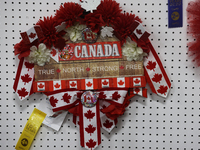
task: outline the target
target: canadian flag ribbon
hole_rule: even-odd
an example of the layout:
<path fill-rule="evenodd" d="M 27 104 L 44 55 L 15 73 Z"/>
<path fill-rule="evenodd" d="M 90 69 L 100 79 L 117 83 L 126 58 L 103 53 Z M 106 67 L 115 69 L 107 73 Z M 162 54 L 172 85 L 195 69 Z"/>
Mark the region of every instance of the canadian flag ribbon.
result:
<path fill-rule="evenodd" d="M 125 105 L 126 101 L 127 103 L 128 88 L 123 88 L 119 89 L 115 88 L 117 89 L 105 89 L 97 90 L 94 92 L 98 95 L 98 99 L 96 105 L 92 107 L 88 107 L 84 105 L 82 100 L 81 98 L 84 91 L 79 91 L 74 89 L 68 90 L 59 90 L 51 92 L 45 93 L 48 97 L 54 113 L 55 112 L 62 110 L 66 110 L 66 109 L 71 113 L 73 114 L 73 122 L 79 126 L 81 146 L 85 147 L 87 149 L 92 150 L 96 148 L 101 142 L 101 133 L 100 131 L 101 127 L 110 133 L 117 123 L 117 117 L 118 117 L 124 113 L 125 109 L 128 105 Z"/>
<path fill-rule="evenodd" d="M 150 42 L 149 43 L 149 47 L 150 51 L 148 56 L 144 61 L 144 70 L 146 79 L 149 84 L 152 91 L 154 93 L 158 94 L 158 95 L 166 98 L 169 92 L 171 87 L 171 83 L 160 60 L 154 48 Z"/>
<path fill-rule="evenodd" d="M 52 47 L 51 52 L 50 54 L 52 55 L 50 55 L 52 59 L 54 59 L 58 64 L 59 60 L 59 52 L 58 51 L 60 50 L 56 49 L 58 48 Z"/>
<path fill-rule="evenodd" d="M 117 119 L 113 120 L 112 120 L 106 116 L 106 114 L 101 112 L 101 111 L 100 112 L 101 126 L 104 130 L 110 133 L 117 123 L 118 122 Z M 110 104 L 110 103 L 106 101 L 100 100 L 99 103 L 100 103 L 99 107 L 100 105 L 100 110 L 105 109 L 103 108 L 107 108 Z"/>
<path fill-rule="evenodd" d="M 32 86 L 34 78 L 34 64 L 29 63 L 28 61 L 23 58 L 21 58 L 19 63 L 17 72 L 13 87 L 14 90 L 18 96 L 21 101 L 25 99 L 30 96 L 33 92 Z"/>
<path fill-rule="evenodd" d="M 28 31 L 20 33 L 23 40 L 26 44 L 29 44 L 33 42 L 37 39 L 39 39 L 39 40 L 44 37 L 41 27 L 39 25 L 35 25 L 35 26 L 29 29 Z"/>
<path fill-rule="evenodd" d="M 134 21 L 132 25 L 133 31 L 133 32 L 136 36 L 137 38 L 142 40 L 146 42 L 147 40 L 148 42 L 148 37 L 151 35 L 146 31 L 145 30 L 142 24 L 137 21 Z"/>
<path fill-rule="evenodd" d="M 101 136 L 100 125 L 101 127 L 100 120 L 99 102 L 98 100 L 96 104 L 94 107 L 88 108 L 83 106 L 81 102 L 79 102 L 79 107 L 80 111 L 79 116 L 79 120 L 80 138 L 81 146 L 85 147 L 86 149 L 91 150 L 95 149 L 100 143 L 101 145 Z"/>
<path fill-rule="evenodd" d="M 145 88 L 140 87 L 138 88 L 133 88 L 133 94 L 136 94 L 144 97 L 147 98 L 147 89 Z"/>

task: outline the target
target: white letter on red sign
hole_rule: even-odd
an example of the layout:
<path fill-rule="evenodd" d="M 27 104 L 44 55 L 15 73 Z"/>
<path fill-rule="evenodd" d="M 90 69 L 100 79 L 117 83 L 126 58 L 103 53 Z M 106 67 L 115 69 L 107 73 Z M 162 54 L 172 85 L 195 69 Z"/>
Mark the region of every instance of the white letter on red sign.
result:
<path fill-rule="evenodd" d="M 110 44 L 106 44 L 104 45 L 105 51 L 105 56 L 107 57 L 112 55 L 112 48 Z"/>
<path fill-rule="evenodd" d="M 78 49 L 79 51 L 81 47 L 79 46 L 75 46 L 74 51 L 75 57 L 80 58 L 80 55 L 78 55 Z"/>

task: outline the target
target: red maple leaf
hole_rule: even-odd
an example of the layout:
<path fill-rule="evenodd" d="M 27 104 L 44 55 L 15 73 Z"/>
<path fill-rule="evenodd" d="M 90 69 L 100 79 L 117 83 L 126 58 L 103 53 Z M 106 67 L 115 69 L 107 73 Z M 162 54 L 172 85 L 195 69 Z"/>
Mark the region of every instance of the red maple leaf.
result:
<path fill-rule="evenodd" d="M 86 146 L 87 144 L 88 148 L 92 148 L 90 149 L 93 150 L 91 149 L 95 147 L 97 142 L 96 142 L 92 139 L 90 139 L 87 143 L 86 141 Z"/>
<path fill-rule="evenodd" d="M 60 100 L 62 100 L 67 103 L 70 103 L 71 96 L 69 95 L 67 94 L 69 93 L 65 93 L 62 97 L 64 98 Z"/>
<path fill-rule="evenodd" d="M 22 89 L 17 91 L 17 92 L 21 98 L 21 99 L 29 94 L 28 93 L 26 90 L 26 88 L 22 87 L 24 88 L 20 88 Z"/>
<path fill-rule="evenodd" d="M 116 92 L 112 94 L 112 99 L 113 99 L 117 101 L 118 101 L 118 99 L 122 96 L 117 92 Z"/>
<path fill-rule="evenodd" d="M 140 82 L 140 80 L 139 79 L 135 79 L 134 82 L 135 84 L 139 84 Z"/>
<path fill-rule="evenodd" d="M 152 79 L 152 81 L 156 82 L 157 84 L 159 81 L 159 84 L 162 79 L 162 74 L 158 74 L 156 73 Z"/>
<path fill-rule="evenodd" d="M 90 71 L 90 68 L 88 67 L 87 66 L 86 71 Z"/>
<path fill-rule="evenodd" d="M 56 88 L 60 88 L 60 84 L 57 83 L 53 86 Z"/>
<path fill-rule="evenodd" d="M 91 87 L 93 84 L 90 82 L 89 81 L 86 85 L 88 86 L 86 87 Z"/>
<path fill-rule="evenodd" d="M 118 68 L 123 69 L 124 69 L 124 66 L 121 66 Z"/>
<path fill-rule="evenodd" d="M 34 68 L 34 64 L 33 63 L 25 62 L 25 65 L 29 72 L 29 68 L 30 69 Z"/>
<path fill-rule="evenodd" d="M 121 79 L 118 83 L 120 86 L 124 85 L 124 83 Z"/>
<path fill-rule="evenodd" d="M 59 101 L 55 98 L 53 97 L 55 96 L 51 96 L 49 100 L 51 105 L 51 106 L 56 107 L 56 103 Z"/>
<path fill-rule="evenodd" d="M 21 78 L 24 83 L 25 86 L 27 82 L 28 84 L 32 79 L 29 74 L 25 74 L 24 76 L 21 76 Z"/>
<path fill-rule="evenodd" d="M 75 81 L 74 83 L 73 81 L 70 85 L 71 87 L 75 87 L 76 85 Z"/>
<path fill-rule="evenodd" d="M 44 86 L 41 82 L 38 86 L 40 88 L 44 88 Z"/>
<path fill-rule="evenodd" d="M 57 73 L 61 73 L 59 72 L 62 70 L 58 69 L 56 71 Z"/>
<path fill-rule="evenodd" d="M 85 112 L 84 115 L 87 119 L 89 119 L 90 122 L 91 120 L 91 118 L 92 120 L 95 115 L 95 113 L 94 113 L 90 110 L 88 110 L 86 114 Z"/>
<path fill-rule="evenodd" d="M 147 69 L 155 71 L 154 69 L 156 68 L 156 62 L 149 61 L 147 66 L 146 67 Z"/>
<path fill-rule="evenodd" d="M 108 83 L 105 79 L 104 82 L 101 83 L 104 85 L 108 85 L 109 81 Z"/>
<path fill-rule="evenodd" d="M 157 91 L 158 93 L 166 95 L 166 93 L 168 89 L 168 87 L 163 85 L 161 85 Z"/>
<path fill-rule="evenodd" d="M 34 39 L 36 35 L 36 33 L 32 33 L 32 31 L 29 36 L 30 38 Z"/>
<path fill-rule="evenodd" d="M 52 49 L 51 53 L 53 57 L 57 54 L 57 51 L 54 49 Z"/>
<path fill-rule="evenodd" d="M 140 91 L 139 87 L 138 89 L 137 87 L 134 91 L 136 91 L 134 92 L 138 94 Z"/>
<path fill-rule="evenodd" d="M 136 33 L 140 35 L 142 34 L 142 33 L 141 29 L 136 29 Z"/>
<path fill-rule="evenodd" d="M 112 127 L 113 123 L 114 122 L 110 122 L 108 119 L 103 123 L 103 127 L 104 126 L 109 129 L 110 128 Z"/>
<path fill-rule="evenodd" d="M 107 96 L 103 93 L 105 92 L 100 92 L 98 98 L 101 99 L 105 99 Z"/>
<path fill-rule="evenodd" d="M 89 124 L 87 128 L 85 128 L 85 131 L 89 134 L 90 134 L 91 137 L 92 132 L 93 134 L 96 129 L 96 127 L 92 127 L 94 126 L 90 124 L 90 126 Z"/>
<path fill-rule="evenodd" d="M 91 97 L 87 97 L 87 100 L 90 101 L 91 101 Z"/>

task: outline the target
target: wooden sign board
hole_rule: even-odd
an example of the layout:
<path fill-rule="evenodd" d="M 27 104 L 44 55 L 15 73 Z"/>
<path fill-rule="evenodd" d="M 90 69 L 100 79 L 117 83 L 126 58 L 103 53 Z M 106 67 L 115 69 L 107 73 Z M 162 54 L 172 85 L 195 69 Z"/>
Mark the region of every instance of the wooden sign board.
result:
<path fill-rule="evenodd" d="M 51 62 L 41 67 L 37 65 L 34 66 L 35 72 L 35 81 L 63 80 L 82 79 L 106 78 L 128 77 L 135 76 L 143 76 L 144 74 L 143 65 L 143 61 L 127 61 L 126 57 L 122 56 L 122 51 L 119 40 L 111 38 L 105 42 L 100 40 L 93 44 L 79 43 L 67 43 L 66 50 L 63 55 L 63 51 L 59 55 L 60 63 L 55 62 L 51 57 Z M 64 57 L 62 56 L 67 55 Z"/>

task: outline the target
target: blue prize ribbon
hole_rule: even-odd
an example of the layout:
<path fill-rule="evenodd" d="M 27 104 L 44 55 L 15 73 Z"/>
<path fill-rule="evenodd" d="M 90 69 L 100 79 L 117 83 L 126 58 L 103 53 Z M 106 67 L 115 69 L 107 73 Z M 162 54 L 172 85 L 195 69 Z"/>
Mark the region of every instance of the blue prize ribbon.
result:
<path fill-rule="evenodd" d="M 168 0 L 168 27 L 171 28 L 182 27 L 183 25 L 183 9 L 182 0 Z"/>

